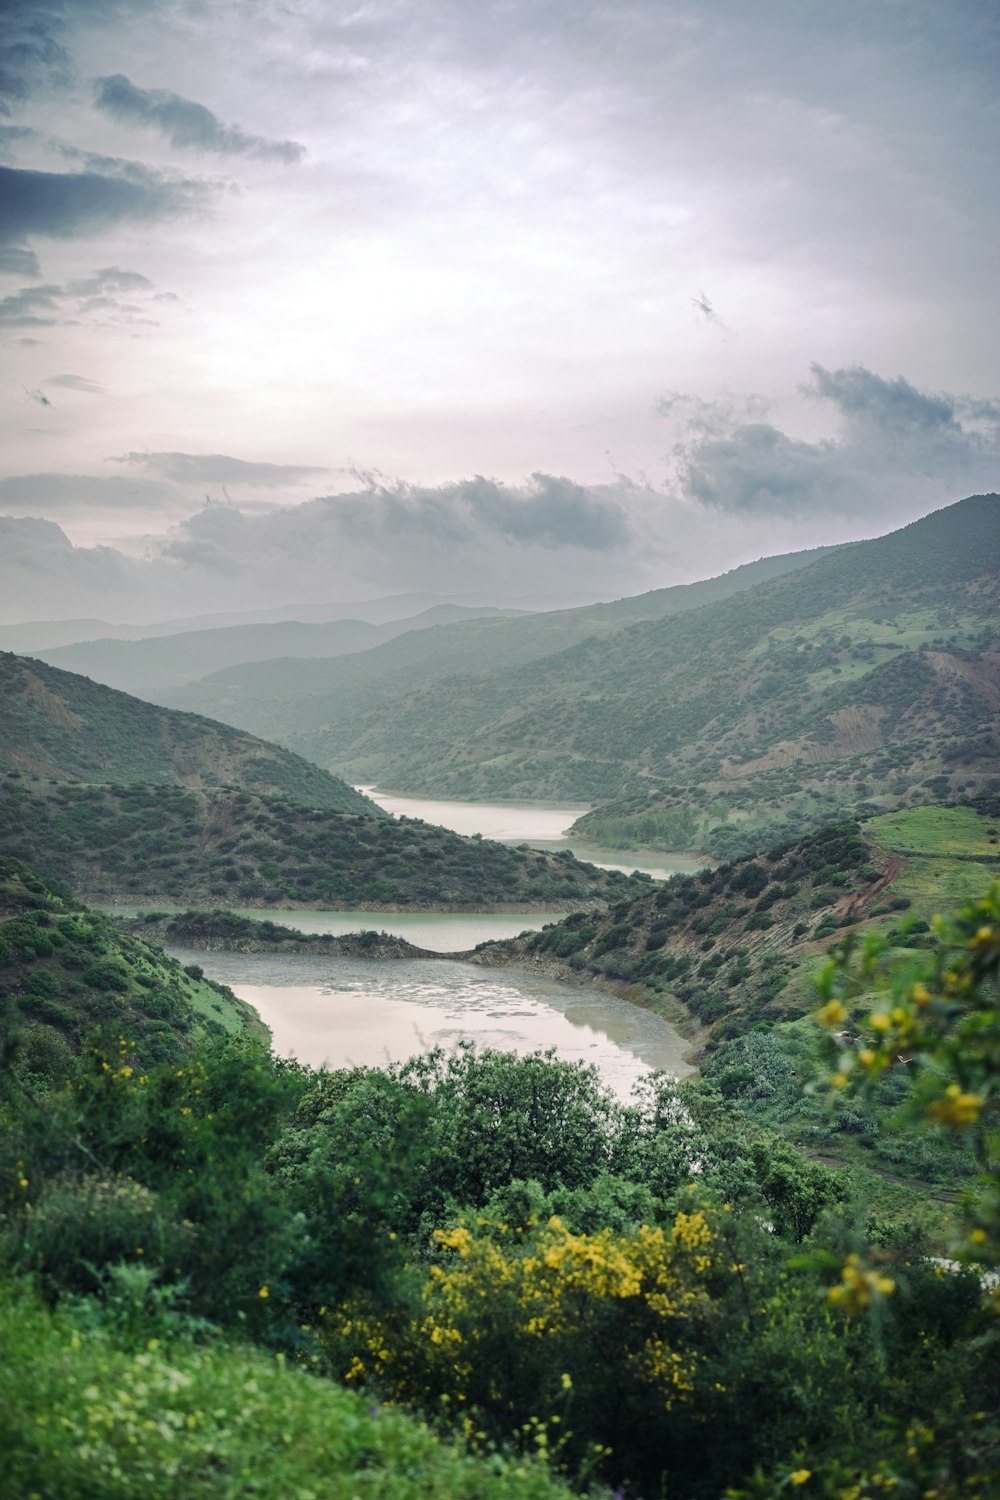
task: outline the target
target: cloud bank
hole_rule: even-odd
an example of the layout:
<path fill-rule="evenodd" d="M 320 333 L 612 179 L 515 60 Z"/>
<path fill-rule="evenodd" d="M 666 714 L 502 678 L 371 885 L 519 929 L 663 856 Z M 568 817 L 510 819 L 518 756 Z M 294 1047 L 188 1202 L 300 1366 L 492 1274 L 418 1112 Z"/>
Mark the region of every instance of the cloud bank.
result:
<path fill-rule="evenodd" d="M 884 516 L 888 519 L 970 493 L 1000 488 L 1000 401 L 921 391 L 902 376 L 889 380 L 859 365 L 830 371 L 816 363 L 800 394 L 830 411 L 838 422 L 836 437 L 812 442 L 792 438 L 772 424 L 758 419 L 763 403 L 752 402 L 741 411 L 724 402 L 692 402 L 674 394 L 658 403 L 664 415 L 683 422 L 683 432 L 673 449 L 675 484 L 681 493 L 704 507 L 734 514 L 788 517 L 804 521 L 833 511 L 847 517 Z"/>
<path fill-rule="evenodd" d="M 433 486 L 390 481 L 376 473 L 356 473 L 352 488 L 294 503 L 274 503 L 283 486 L 307 481 L 318 472 L 313 466 L 259 462 L 230 455 L 165 451 L 127 453 L 117 461 L 144 469 L 142 476 L 31 475 L 0 481 L 0 510 L 56 515 L 70 531 L 96 512 L 136 509 L 177 521 L 171 533 L 147 544 L 146 556 L 135 560 L 108 548 L 77 548 L 48 520 L 5 521 L 10 552 L 3 610 L 7 619 L 85 613 L 121 619 L 163 619 L 201 611 L 330 602 L 416 589 L 493 598 L 545 594 L 555 603 L 584 598 L 610 598 L 720 572 L 758 556 L 879 534 L 970 494 L 1000 489 L 1000 400 L 921 390 L 903 376 L 884 377 L 862 366 L 813 367 L 799 396 L 834 419 L 836 434 L 811 442 L 790 435 L 771 421 L 763 402 L 706 402 L 679 395 L 662 398 L 659 407 L 676 432 L 671 472 L 659 485 L 618 475 L 609 483 L 584 485 L 562 475 L 539 472 L 517 486 L 481 475 Z M 276 492 L 237 504 L 212 501 L 191 514 L 191 487 L 227 482 Z M 89 387 L 77 377 L 51 377 L 45 384 L 76 391 Z"/>

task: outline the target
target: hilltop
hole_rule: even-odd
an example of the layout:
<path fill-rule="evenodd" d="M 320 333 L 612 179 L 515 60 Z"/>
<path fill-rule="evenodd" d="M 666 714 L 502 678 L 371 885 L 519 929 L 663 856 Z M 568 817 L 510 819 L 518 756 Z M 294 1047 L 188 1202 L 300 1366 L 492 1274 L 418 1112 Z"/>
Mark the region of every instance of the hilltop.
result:
<path fill-rule="evenodd" d="M 212 714 L 284 744 L 322 765 L 330 764 L 351 740 L 354 718 L 371 711 L 390 716 L 393 704 L 422 686 L 434 694 L 435 685 L 458 674 L 514 671 L 593 637 L 618 633 L 636 621 L 666 618 L 745 591 L 760 581 L 802 568 L 833 549 L 818 549 L 756 561 L 709 580 L 661 589 L 617 601 L 512 618 L 469 620 L 415 633 L 411 631 L 374 648 L 323 662 L 293 659 L 249 664 L 213 673 L 188 686 L 163 695 L 163 701 L 175 707 Z"/>
<path fill-rule="evenodd" d="M 307 807 L 290 799 L 224 788 L 182 788 L 171 786 L 75 786 L 13 775 L 0 779 L 0 840 L 5 849 L 92 899 L 265 906 L 361 907 L 375 910 L 412 906 L 461 910 L 508 906 L 564 910 L 580 902 L 603 904 L 637 887 L 633 878 L 581 863 L 564 851 L 556 855 L 458 835 L 413 819 L 376 818 Z"/>
<path fill-rule="evenodd" d="M 303 805 L 381 819 L 384 812 L 345 783 L 297 755 L 211 720 L 162 708 L 38 661 L 0 652 L 0 770 L 37 775 L 59 782 L 133 783 L 200 788 L 231 786 L 284 795 Z"/>
<path fill-rule="evenodd" d="M 702 849 L 719 856 L 762 847 L 840 814 L 989 791 L 998 781 L 1000 691 L 1000 500 L 978 495 L 877 540 L 850 545 L 793 572 L 678 616 L 639 622 L 534 662 L 530 668 L 451 678 L 362 715 L 325 736 L 326 764 L 402 792 L 466 798 L 564 798 L 604 804 L 576 825 L 576 832 L 604 843 Z"/>
<path fill-rule="evenodd" d="M 54 666 L 88 676 L 98 682 L 159 703 L 170 690 L 237 664 L 289 657 L 327 659 L 366 650 L 406 632 L 419 631 L 455 621 L 517 613 L 489 607 L 478 608 L 441 604 L 410 618 L 373 624 L 361 619 L 338 619 L 320 623 L 296 621 L 261 622 L 182 631 L 140 639 L 121 639 L 108 636 L 37 650 L 32 654 Z"/>

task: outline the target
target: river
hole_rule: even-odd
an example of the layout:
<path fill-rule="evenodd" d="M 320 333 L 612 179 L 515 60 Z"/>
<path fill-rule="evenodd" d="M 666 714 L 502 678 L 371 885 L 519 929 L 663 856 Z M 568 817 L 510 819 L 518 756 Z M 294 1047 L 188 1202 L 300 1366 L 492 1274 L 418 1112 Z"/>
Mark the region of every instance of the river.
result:
<path fill-rule="evenodd" d="M 357 788 L 391 814 L 421 819 L 467 836 L 477 834 L 509 844 L 525 843 L 535 848 L 552 851 L 570 850 L 577 858 L 607 869 L 630 873 L 636 869 L 657 879 L 666 879 L 674 873 L 690 873 L 704 867 L 705 861 L 697 857 L 666 851 L 661 852 L 603 848 L 569 833 L 572 823 L 590 808 L 584 805 L 568 806 L 539 803 L 490 804 L 417 798 L 389 793 L 370 786 Z"/>
<path fill-rule="evenodd" d="M 387 961 L 276 954 L 216 953 L 171 946 L 168 951 L 185 963 L 198 963 L 210 977 L 227 984 L 256 1009 L 271 1030 L 275 1051 L 312 1066 L 382 1066 L 440 1046 L 448 1051 L 465 1041 L 522 1054 L 553 1047 L 559 1059 L 595 1064 L 605 1085 L 625 1100 L 637 1079 L 658 1068 L 680 1077 L 691 1070 L 684 1060 L 690 1045 L 663 1018 L 605 993 L 559 983 L 521 971 L 487 970 L 453 960 Z"/>
<path fill-rule="evenodd" d="M 386 961 L 270 954 L 208 953 L 171 947 L 169 951 L 229 986 L 255 1007 L 272 1032 L 275 1050 L 313 1066 L 382 1065 L 437 1046 L 451 1048 L 464 1041 L 521 1053 L 552 1047 L 560 1058 L 595 1063 L 605 1084 L 624 1099 L 640 1076 L 658 1068 L 679 1076 L 691 1070 L 684 1061 L 689 1045 L 667 1021 L 601 991 L 560 984 L 526 972 L 486 970 L 456 961 Z M 385 810 L 461 832 L 551 850 L 566 849 L 605 868 L 644 871 L 657 879 L 698 868 L 699 861 L 679 856 L 596 849 L 565 834 L 584 808 L 531 804 L 481 804 L 394 796 L 363 788 Z M 483 941 L 513 936 L 559 919 L 557 913 L 465 913 L 233 908 L 245 916 L 268 919 L 307 932 L 342 933 L 374 928 L 395 934 L 441 954 L 468 951 Z M 134 914 L 135 907 L 115 906 L 121 914 Z"/>

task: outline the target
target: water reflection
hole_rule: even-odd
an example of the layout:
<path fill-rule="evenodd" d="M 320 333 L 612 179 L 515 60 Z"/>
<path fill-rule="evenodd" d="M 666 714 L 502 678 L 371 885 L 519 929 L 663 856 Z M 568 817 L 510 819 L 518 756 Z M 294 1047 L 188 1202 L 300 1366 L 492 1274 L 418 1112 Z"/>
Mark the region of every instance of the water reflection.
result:
<path fill-rule="evenodd" d="M 626 1099 L 636 1080 L 657 1068 L 681 1076 L 691 1070 L 683 1059 L 689 1046 L 670 1024 L 655 1015 L 595 990 L 578 989 L 515 971 L 484 971 L 471 965 L 447 961 L 389 962 L 264 954 L 217 954 L 170 948 L 182 962 L 199 962 L 209 975 L 224 982 L 255 1007 L 272 1032 L 275 1050 L 313 1066 L 385 1065 L 440 1046 L 449 1051 L 463 1041 L 523 1054 L 552 1047 L 560 1059 L 595 1063 L 605 1084 Z"/>

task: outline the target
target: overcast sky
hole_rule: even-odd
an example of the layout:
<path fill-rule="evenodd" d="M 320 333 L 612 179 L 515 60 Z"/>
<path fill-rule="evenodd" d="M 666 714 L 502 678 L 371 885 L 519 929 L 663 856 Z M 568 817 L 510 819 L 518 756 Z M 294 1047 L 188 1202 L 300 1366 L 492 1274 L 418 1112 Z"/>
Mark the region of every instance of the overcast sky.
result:
<path fill-rule="evenodd" d="M 1000 235 L 1000 5 L 988 0 L 371 0 L 0 0 L 0 424 L 0 618 L 96 614 L 117 620 L 428 589 L 443 593 L 608 597 L 717 572 L 765 553 L 879 533 L 971 492 L 1000 489 Z"/>

